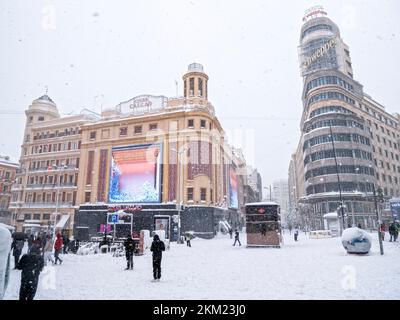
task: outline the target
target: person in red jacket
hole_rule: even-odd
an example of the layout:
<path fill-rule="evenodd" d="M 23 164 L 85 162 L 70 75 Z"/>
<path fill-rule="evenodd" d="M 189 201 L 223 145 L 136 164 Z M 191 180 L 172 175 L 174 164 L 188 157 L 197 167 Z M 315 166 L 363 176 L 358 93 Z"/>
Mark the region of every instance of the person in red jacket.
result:
<path fill-rule="evenodd" d="M 61 266 L 62 261 L 59 257 L 59 255 L 63 246 L 63 242 L 62 239 L 61 234 L 57 234 L 57 238 L 54 245 L 55 253 L 55 265 L 59 259 Z"/>

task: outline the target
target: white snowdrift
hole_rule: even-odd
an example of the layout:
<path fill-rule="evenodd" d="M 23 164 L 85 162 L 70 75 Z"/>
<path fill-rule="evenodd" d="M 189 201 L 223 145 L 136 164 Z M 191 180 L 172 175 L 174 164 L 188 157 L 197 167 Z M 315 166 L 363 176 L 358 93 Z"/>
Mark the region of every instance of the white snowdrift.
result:
<path fill-rule="evenodd" d="M 11 234 L 9 230 L 4 226 L 0 224 L 0 300 L 3 299 L 8 282 L 9 268 L 9 262 L 11 243 Z"/>

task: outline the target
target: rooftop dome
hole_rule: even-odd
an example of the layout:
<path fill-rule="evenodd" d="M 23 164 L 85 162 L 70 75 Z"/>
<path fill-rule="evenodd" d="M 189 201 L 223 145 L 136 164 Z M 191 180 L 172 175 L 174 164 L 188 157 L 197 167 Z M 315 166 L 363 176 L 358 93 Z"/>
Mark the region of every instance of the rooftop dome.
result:
<path fill-rule="evenodd" d="M 37 99 L 37 100 L 41 100 L 48 101 L 54 103 L 54 101 L 46 94 L 42 96 Z"/>

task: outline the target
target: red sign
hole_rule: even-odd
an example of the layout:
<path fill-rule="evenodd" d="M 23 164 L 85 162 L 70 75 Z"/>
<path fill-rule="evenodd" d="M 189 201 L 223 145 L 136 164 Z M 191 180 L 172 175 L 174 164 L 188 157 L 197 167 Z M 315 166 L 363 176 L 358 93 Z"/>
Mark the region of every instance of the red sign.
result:
<path fill-rule="evenodd" d="M 259 212 L 257 213 L 263 214 L 267 211 L 263 208 L 261 208 L 257 210 Z"/>

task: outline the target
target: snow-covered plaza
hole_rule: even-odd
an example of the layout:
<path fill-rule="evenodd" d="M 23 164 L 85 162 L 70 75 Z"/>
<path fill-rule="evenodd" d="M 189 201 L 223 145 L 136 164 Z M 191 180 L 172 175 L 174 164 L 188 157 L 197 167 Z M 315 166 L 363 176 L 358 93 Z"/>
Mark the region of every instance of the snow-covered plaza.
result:
<path fill-rule="evenodd" d="M 241 234 L 242 246 L 232 247 L 233 240 L 223 234 L 212 240 L 193 239 L 191 247 L 172 243 L 170 249 L 163 254 L 161 282 L 152 282 L 152 263 L 150 251 L 142 256 L 134 256 L 134 270 L 124 270 L 126 264 L 125 257 L 114 257 L 110 254 L 81 255 L 69 254 L 62 256 L 63 261 L 62 265 L 46 267 L 40 275 L 39 286 L 35 299 L 86 299 L 139 300 L 144 299 L 167 300 L 190 300 L 225 299 L 230 300 L 305 299 L 400 299 L 400 271 L 400 243 L 384 242 L 385 255 L 380 256 L 377 235 L 373 237 L 372 249 L 369 255 L 363 256 L 348 255 L 341 244 L 340 238 L 310 239 L 302 232 L 297 243 L 287 232 L 284 236 L 284 246 L 280 249 L 250 249 L 245 246 L 245 234 Z M 18 299 L 21 271 L 12 270 L 5 299 Z"/>

